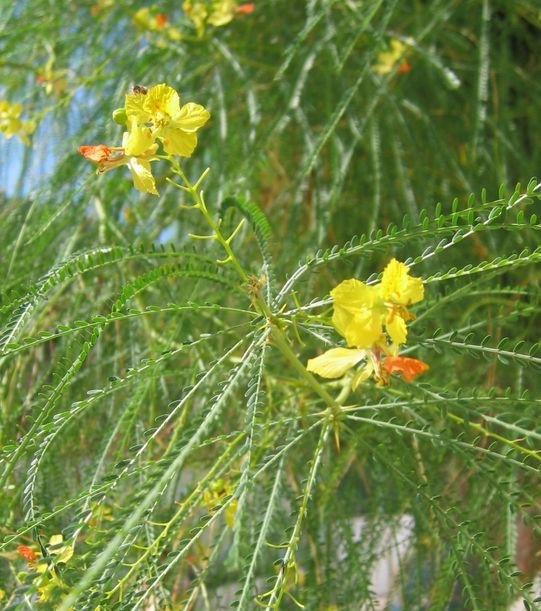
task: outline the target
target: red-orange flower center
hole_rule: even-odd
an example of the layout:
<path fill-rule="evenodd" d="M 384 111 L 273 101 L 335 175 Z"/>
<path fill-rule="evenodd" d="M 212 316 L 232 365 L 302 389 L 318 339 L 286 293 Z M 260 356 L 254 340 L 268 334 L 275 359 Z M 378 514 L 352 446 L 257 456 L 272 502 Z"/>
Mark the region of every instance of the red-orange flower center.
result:
<path fill-rule="evenodd" d="M 108 160 L 112 152 L 112 149 L 103 144 L 96 145 L 83 145 L 78 148 L 79 153 L 83 155 L 87 160 L 92 162 L 99 163 Z"/>
<path fill-rule="evenodd" d="M 33 551 L 30 547 L 23 545 L 19 545 L 17 548 L 18 553 L 22 556 L 30 563 L 34 562 L 36 558 L 36 554 L 34 550 Z"/>
<path fill-rule="evenodd" d="M 255 3 L 251 2 L 247 3 L 245 3 L 238 6 L 236 10 L 237 14 L 248 14 L 252 12 L 255 8 Z"/>
<path fill-rule="evenodd" d="M 403 380 L 407 382 L 412 382 L 415 376 L 420 374 L 429 369 L 429 365 L 421 360 L 407 357 L 395 356 L 387 356 L 384 361 L 383 366 L 388 373 L 399 372 L 401 375 Z"/>

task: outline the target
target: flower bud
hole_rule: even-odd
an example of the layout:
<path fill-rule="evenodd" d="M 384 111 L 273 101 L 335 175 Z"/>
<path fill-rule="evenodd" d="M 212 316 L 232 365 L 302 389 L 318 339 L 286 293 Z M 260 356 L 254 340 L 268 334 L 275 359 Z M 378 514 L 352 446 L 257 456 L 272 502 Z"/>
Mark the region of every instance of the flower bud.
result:
<path fill-rule="evenodd" d="M 112 116 L 113 120 L 117 123 L 121 125 L 126 125 L 127 123 L 127 117 L 126 113 L 125 108 L 118 108 L 113 111 Z"/>

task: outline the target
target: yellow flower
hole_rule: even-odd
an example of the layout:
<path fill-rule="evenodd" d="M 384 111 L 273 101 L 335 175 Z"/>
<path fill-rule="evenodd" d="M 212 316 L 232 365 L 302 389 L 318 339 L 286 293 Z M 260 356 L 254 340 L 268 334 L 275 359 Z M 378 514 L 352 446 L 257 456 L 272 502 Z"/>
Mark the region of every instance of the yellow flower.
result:
<path fill-rule="evenodd" d="M 140 27 L 143 29 L 153 30 L 157 29 L 157 25 L 156 21 L 152 17 L 151 12 L 149 7 L 143 7 L 135 12 L 132 18 L 135 25 Z"/>
<path fill-rule="evenodd" d="M 133 21 L 136 26 L 146 31 L 162 33 L 169 37 L 172 40 L 180 40 L 182 36 L 178 29 L 170 25 L 169 20 L 166 14 L 159 12 L 153 11 L 148 7 L 142 7 L 133 16 Z M 163 38 L 159 37 L 155 40 L 158 46 L 165 46 L 166 42 Z"/>
<path fill-rule="evenodd" d="M 201 2 L 196 2 L 194 3 L 190 0 L 184 0 L 182 7 L 185 14 L 194 24 L 196 29 L 197 35 L 200 39 L 204 35 L 205 23 L 208 16 L 208 11 L 206 6 Z"/>
<path fill-rule="evenodd" d="M 334 326 L 344 337 L 348 345 L 358 348 L 368 348 L 381 339 L 383 331 L 382 326 L 382 316 L 385 312 L 382 304 L 378 286 L 369 286 L 355 279 L 350 279 L 344 281 L 331 291 L 334 303 L 334 312 L 332 320 Z"/>
<path fill-rule="evenodd" d="M 30 120 L 21 120 L 20 116 L 22 112 L 22 105 L 19 103 L 10 104 L 7 100 L 0 100 L 0 130 L 8 140 L 14 135 L 17 135 L 25 144 L 29 144 L 28 134 L 32 133 L 36 126 L 34 121 Z"/>
<path fill-rule="evenodd" d="M 37 587 L 39 594 L 39 602 L 56 603 L 58 599 L 65 591 L 66 586 L 60 577 L 56 569 L 52 571 L 49 563 L 44 562 L 35 566 L 35 570 L 39 575 L 32 581 Z M 64 543 L 62 534 L 57 534 L 50 537 L 47 547 L 47 553 L 56 568 L 57 563 L 63 563 L 67 564 L 73 555 L 73 547 Z"/>
<path fill-rule="evenodd" d="M 233 485 L 229 481 L 219 478 L 211 484 L 210 488 L 204 491 L 203 496 L 203 500 L 207 507 L 209 512 L 213 513 L 222 502 L 225 497 L 231 495 L 234 489 Z M 238 503 L 237 499 L 233 499 L 229 503 L 224 513 L 225 521 L 228 526 L 233 526 L 236 512 L 238 507 Z"/>
<path fill-rule="evenodd" d="M 381 283 L 370 286 L 356 279 L 345 280 L 331 291 L 334 304 L 332 322 L 339 333 L 345 338 L 348 348 L 334 348 L 307 362 L 307 369 L 325 378 L 339 378 L 362 360 L 367 359 L 367 365 L 353 379 L 353 388 L 374 373 L 377 380 L 382 379 L 380 361 L 381 353 L 397 356 L 399 345 L 407 340 L 407 329 L 406 322 L 415 317 L 405 307 L 424 298 L 424 289 L 421 278 L 416 278 L 409 275 L 409 267 L 393 258 L 384 270 Z M 388 346 L 384 330 L 392 342 Z"/>
<path fill-rule="evenodd" d="M 140 127 L 136 125 L 128 119 L 128 124 L 130 128 L 128 132 L 124 132 L 122 146 L 127 158 L 126 162 L 130 170 L 135 187 L 140 191 L 158 195 L 150 164 L 157 150 L 158 146 L 154 141 L 153 135 L 148 127 Z"/>
<path fill-rule="evenodd" d="M 54 560 L 55 564 L 61 562 L 66 563 L 70 560 L 73 555 L 73 547 L 70 545 L 62 545 L 63 541 L 63 537 L 61 534 L 57 534 L 50 537 L 49 542 L 50 549 L 47 551 L 52 555 L 57 556 Z"/>
<path fill-rule="evenodd" d="M 61 69 L 57 70 L 53 69 L 54 60 L 54 56 L 51 55 L 47 61 L 37 72 L 36 77 L 36 81 L 44 87 L 46 93 L 49 95 L 53 94 L 57 97 L 61 97 L 67 90 L 68 84 L 65 78 L 64 78 L 66 71 Z"/>
<path fill-rule="evenodd" d="M 404 343 L 407 338 L 406 322 L 415 317 L 405 308 L 411 304 L 416 303 L 424 298 L 424 288 L 421 278 L 409 276 L 409 267 L 393 258 L 383 272 L 381 284 L 381 291 L 387 310 L 386 323 L 386 329 L 393 343 L 392 352 L 396 355 L 398 351 L 398 345 Z"/>
<path fill-rule="evenodd" d="M 408 46 L 398 39 L 392 39 L 390 42 L 390 50 L 380 52 L 377 57 L 377 63 L 372 68 L 373 71 L 380 74 L 386 74 L 392 71 L 398 63 L 404 56 Z"/>
<path fill-rule="evenodd" d="M 78 150 L 87 160 L 98 164 L 97 173 L 101 173 L 122 165 L 127 165 L 130 170 L 135 187 L 140 191 L 158 195 L 154 178 L 151 171 L 150 161 L 155 160 L 154 156 L 158 147 L 150 128 L 145 126 L 138 126 L 134 118 L 128 118 L 128 131 L 123 134 L 122 147 L 108 147 L 102 144 L 80 146 Z"/>
<path fill-rule="evenodd" d="M 175 90 L 163 83 L 150 88 L 146 93 L 138 91 L 126 95 L 125 109 L 128 120 L 132 117 L 138 124 L 146 124 L 150 123 L 153 137 L 162 140 L 164 149 L 167 153 L 190 157 L 197 144 L 196 131 L 206 123 L 210 117 L 210 113 L 201 105 L 190 102 L 180 107 L 179 96 Z"/>
<path fill-rule="evenodd" d="M 194 23 L 198 37 L 203 37 L 206 23 L 218 27 L 229 23 L 233 18 L 237 10 L 237 4 L 235 0 L 184 0 L 182 7 L 186 16 Z"/>
<path fill-rule="evenodd" d="M 345 348 L 334 348 L 327 351 L 318 357 L 308 360 L 306 368 L 309 371 L 316 373 L 322 377 L 327 378 L 336 378 L 341 377 L 351 368 L 366 357 L 366 350 Z"/>
<path fill-rule="evenodd" d="M 424 288 L 421 278 L 413 277 L 409 275 L 409 267 L 393 258 L 386 267 L 382 276 L 381 286 L 383 298 L 398 305 L 406 306 L 424 299 Z"/>
<path fill-rule="evenodd" d="M 333 325 L 345 339 L 349 347 L 368 348 L 376 344 L 386 349 L 383 332 L 384 327 L 393 344 L 390 351 L 397 353 L 398 345 L 405 342 L 407 338 L 406 321 L 413 317 L 404 306 L 423 300 L 424 290 L 421 278 L 410 277 L 409 267 L 393 258 L 384 270 L 381 283 L 371 286 L 355 279 L 345 280 L 330 292 L 334 302 Z"/>
<path fill-rule="evenodd" d="M 212 9 L 208 18 L 208 23 L 217 27 L 227 24 L 233 19 L 236 11 L 236 2 L 231 0 L 223 0 L 219 1 L 212 2 Z"/>

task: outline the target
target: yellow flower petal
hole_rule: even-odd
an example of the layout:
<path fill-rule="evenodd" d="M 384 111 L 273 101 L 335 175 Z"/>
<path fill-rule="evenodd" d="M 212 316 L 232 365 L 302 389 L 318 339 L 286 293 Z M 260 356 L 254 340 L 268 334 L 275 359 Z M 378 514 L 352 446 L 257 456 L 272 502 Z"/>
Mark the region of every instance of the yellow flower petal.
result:
<path fill-rule="evenodd" d="M 153 175 L 152 175 L 150 163 L 148 160 L 135 157 L 129 157 L 127 163 L 131 173 L 134 182 L 134 186 L 140 191 L 158 195 Z"/>
<path fill-rule="evenodd" d="M 342 282 L 330 292 L 334 302 L 334 311 L 332 321 L 335 327 L 346 339 L 348 346 L 354 346 L 358 348 L 367 348 L 380 339 L 383 331 L 382 326 L 382 320 L 385 310 L 381 302 L 380 286 L 369 286 L 355 279 L 350 279 Z"/>
<path fill-rule="evenodd" d="M 424 296 L 424 288 L 421 278 L 411 277 L 409 274 L 409 267 L 393 258 L 386 267 L 383 273 L 381 285 L 382 294 L 384 299 L 399 305 L 408 305 L 422 300 Z"/>
<path fill-rule="evenodd" d="M 393 343 L 398 345 L 406 342 L 407 336 L 407 329 L 406 324 L 403 318 L 397 314 L 391 314 L 389 319 L 386 323 L 386 329 Z"/>
<path fill-rule="evenodd" d="M 19 118 L 22 112 L 23 108 L 20 102 L 11 104 L 6 100 L 0 100 L 0 131 L 8 140 L 16 134 L 25 144 L 29 144 L 28 134 L 35 130 L 36 125 L 34 121 L 30 120 L 22 120 Z"/>
<path fill-rule="evenodd" d="M 187 157 L 191 156 L 197 144 L 197 137 L 195 133 L 191 133 L 178 129 L 173 129 L 169 128 L 161 131 L 160 133 L 163 139 L 164 150 L 169 154 L 175 154 Z"/>
<path fill-rule="evenodd" d="M 354 346 L 358 348 L 367 348 L 378 342 L 382 339 L 383 329 L 382 325 L 383 317 L 379 307 L 376 306 L 372 308 L 363 308 L 352 318 L 351 322 L 345 331 L 344 336 L 349 346 Z"/>
<path fill-rule="evenodd" d="M 12 105 L 10 111 L 10 115 L 14 118 L 18 118 L 22 112 L 22 104 L 18 102 Z"/>
<path fill-rule="evenodd" d="M 182 7 L 185 14 L 195 25 L 198 37 L 202 37 L 204 33 L 204 25 L 208 15 L 207 7 L 200 2 L 195 2 L 195 4 L 190 0 L 184 0 Z"/>
<path fill-rule="evenodd" d="M 356 374 L 351 382 L 351 388 L 355 391 L 360 384 L 368 379 L 372 374 L 374 370 L 374 366 L 372 360 L 368 360 L 366 366 Z"/>
<path fill-rule="evenodd" d="M 74 551 L 72 546 L 70 545 L 66 545 L 59 550 L 59 554 L 56 560 L 57 564 L 59 562 L 66 563 L 70 560 L 73 555 Z"/>
<path fill-rule="evenodd" d="M 181 31 L 176 28 L 172 26 L 167 28 L 167 36 L 168 36 L 170 40 L 178 41 L 182 39 L 182 35 Z"/>
<path fill-rule="evenodd" d="M 32 133 L 36 128 L 36 122 L 33 120 L 23 120 L 22 123 L 21 127 L 24 132 L 28 133 Z"/>
<path fill-rule="evenodd" d="M 225 512 L 225 519 L 226 523 L 229 527 L 233 527 L 235 522 L 235 514 L 237 510 L 238 506 L 238 500 L 234 499 L 227 508 Z"/>
<path fill-rule="evenodd" d="M 325 378 L 337 378 L 342 376 L 352 367 L 365 357 L 366 353 L 364 350 L 341 348 L 334 348 L 327 351 L 318 357 L 308 360 L 307 365 L 307 370 L 317 374 Z"/>
<path fill-rule="evenodd" d="M 159 25 L 157 24 L 155 16 L 151 12 L 149 7 L 143 7 L 138 10 L 133 16 L 133 21 L 135 25 L 143 29 L 151 30 L 155 30 L 159 29 Z"/>
<path fill-rule="evenodd" d="M 146 94 L 139 92 L 125 94 L 125 110 L 127 117 L 133 117 L 140 123 L 144 123 L 150 120 L 150 116 L 147 110 L 144 109 L 144 105 Z"/>
<path fill-rule="evenodd" d="M 128 120 L 128 132 L 124 132 L 122 146 L 125 150 L 125 154 L 129 156 L 136 156 L 145 154 L 155 145 L 153 135 L 150 128 L 137 126 L 136 121 L 132 116 Z M 158 146 L 152 152 L 154 153 Z"/>
<path fill-rule="evenodd" d="M 236 2 L 232 0 L 222 0 L 214 3 L 213 9 L 208 19 L 208 21 L 211 25 L 220 26 L 227 24 L 233 19 L 236 8 Z"/>
<path fill-rule="evenodd" d="M 392 39 L 390 42 L 390 50 L 379 52 L 377 59 L 377 63 L 373 66 L 372 71 L 383 74 L 389 73 L 403 56 L 407 46 L 401 41 L 397 39 Z"/>
<path fill-rule="evenodd" d="M 168 121 L 173 117 L 179 114 L 180 110 L 179 94 L 171 87 L 163 83 L 154 86 L 150 88 L 144 97 L 144 102 L 143 107 L 151 116 L 153 122 L 157 124 L 163 121 Z"/>
<path fill-rule="evenodd" d="M 343 336 L 352 319 L 362 308 L 371 308 L 374 302 L 375 294 L 373 288 L 355 279 L 348 279 L 339 284 L 330 292 L 334 303 L 333 324 Z"/>
<path fill-rule="evenodd" d="M 184 105 L 183 106 L 178 114 L 174 116 L 171 127 L 181 129 L 187 132 L 193 132 L 204 125 L 210 119 L 210 113 L 201 105 L 190 102 Z"/>
<path fill-rule="evenodd" d="M 57 535 L 52 535 L 49 540 L 49 546 L 56 545 L 63 542 L 63 538 L 62 534 L 55 534 Z"/>
<path fill-rule="evenodd" d="M 51 554 L 57 556 L 55 560 L 56 563 L 60 562 L 67 563 L 73 555 L 73 547 L 70 545 L 64 545 L 64 546 L 49 550 Z M 49 546 L 57 546 L 63 542 L 63 538 L 62 534 L 58 534 L 50 537 L 49 542 Z"/>

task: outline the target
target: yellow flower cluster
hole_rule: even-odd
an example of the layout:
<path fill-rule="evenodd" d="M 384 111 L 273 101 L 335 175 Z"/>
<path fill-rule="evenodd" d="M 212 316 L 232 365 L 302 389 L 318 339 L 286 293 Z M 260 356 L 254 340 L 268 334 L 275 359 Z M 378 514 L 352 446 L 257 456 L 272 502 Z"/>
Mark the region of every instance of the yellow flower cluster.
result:
<path fill-rule="evenodd" d="M 308 361 L 307 369 L 326 378 L 336 378 L 340 377 L 362 360 L 367 360 L 366 367 L 355 375 L 352 384 L 353 388 L 374 373 L 379 382 L 382 378 L 382 371 L 380 365 L 380 354 L 393 358 L 393 370 L 398 370 L 399 363 L 397 355 L 399 346 L 407 340 L 407 330 L 406 323 L 415 316 L 408 311 L 407 306 L 420 301 L 424 296 L 423 279 L 409 276 L 409 267 L 393 258 L 384 270 L 381 282 L 370 286 L 356 279 L 349 279 L 344 281 L 331 291 L 334 304 L 333 325 L 346 341 L 348 348 L 334 348 L 315 358 Z"/>
<path fill-rule="evenodd" d="M 372 68 L 373 71 L 380 74 L 387 74 L 396 69 L 400 72 L 407 72 L 410 68 L 409 64 L 404 59 L 405 55 L 408 50 L 408 45 L 398 39 L 394 38 L 390 42 L 390 47 L 388 50 L 382 51 L 378 54 L 376 62 Z M 412 38 L 407 40 L 410 45 L 414 42 Z"/>
<path fill-rule="evenodd" d="M 11 104 L 6 100 L 0 100 L 0 130 L 8 140 L 14 135 L 17 135 L 24 144 L 29 144 L 29 140 L 28 135 L 34 131 L 36 126 L 35 122 L 31 120 L 21 120 L 20 117 L 23 109 L 20 103 Z"/>
<path fill-rule="evenodd" d="M 99 16 L 100 12 L 104 11 L 110 8 L 114 5 L 115 0 L 97 0 L 90 8 L 91 15 L 95 17 Z"/>
<path fill-rule="evenodd" d="M 184 0 L 182 7 L 185 14 L 194 24 L 199 38 L 204 35 L 205 27 L 206 23 L 215 26 L 221 26 L 230 22 L 233 18 L 235 13 L 236 3 L 234 0 L 220 0 L 200 1 Z"/>
<path fill-rule="evenodd" d="M 66 70 L 60 69 L 54 69 L 54 56 L 51 55 L 47 61 L 37 72 L 36 77 L 36 81 L 42 85 L 48 95 L 53 95 L 58 98 L 62 97 L 67 90 L 68 84 L 66 78 Z"/>
<path fill-rule="evenodd" d="M 203 494 L 203 500 L 209 512 L 214 512 L 218 506 L 222 504 L 225 497 L 230 495 L 233 493 L 234 489 L 233 485 L 228 481 L 218 477 Z M 224 513 L 225 521 L 228 526 L 233 526 L 237 509 L 238 502 L 235 498 L 229 504 Z"/>
<path fill-rule="evenodd" d="M 33 581 L 39 593 L 39 603 L 51 602 L 56 597 L 60 596 L 65 590 L 65 583 L 61 580 L 57 570 L 51 570 L 52 566 L 56 567 L 60 563 L 68 564 L 73 555 L 74 551 L 71 545 L 64 544 L 63 536 L 60 534 L 50 536 L 46 551 L 49 558 L 48 563 L 43 560 L 41 551 L 37 551 L 30 547 L 23 545 L 17 546 L 17 551 L 21 556 L 25 558 L 28 564 L 34 571 L 36 576 Z"/>
<path fill-rule="evenodd" d="M 171 25 L 166 14 L 152 10 L 148 7 L 141 7 L 133 16 L 133 23 L 139 28 L 145 31 L 157 34 L 156 42 L 157 46 L 163 47 L 167 46 L 167 39 L 177 41 L 182 38 L 181 32 L 175 27 Z"/>
<path fill-rule="evenodd" d="M 147 89 L 138 85 L 126 95 L 124 108 L 116 110 L 113 118 L 127 126 L 121 147 L 109 147 L 103 144 L 83 146 L 79 147 L 79 151 L 87 159 L 98 164 L 98 173 L 126 164 L 131 172 L 135 187 L 141 191 L 158 195 L 151 169 L 150 162 L 155 160 L 158 147 L 158 141 L 162 143 L 165 152 L 170 155 L 191 156 L 197 144 L 196 131 L 208 121 L 210 114 L 203 106 L 191 102 L 180 107 L 180 99 L 178 93 L 171 87 L 165 84 L 160 84 Z"/>
<path fill-rule="evenodd" d="M 234 0 L 184 0 L 182 7 L 185 14 L 193 23 L 199 38 L 203 37 L 206 24 L 217 27 L 225 25 L 230 22 L 238 14 L 248 14 L 254 10 L 255 3 L 245 3 L 240 5 Z"/>

